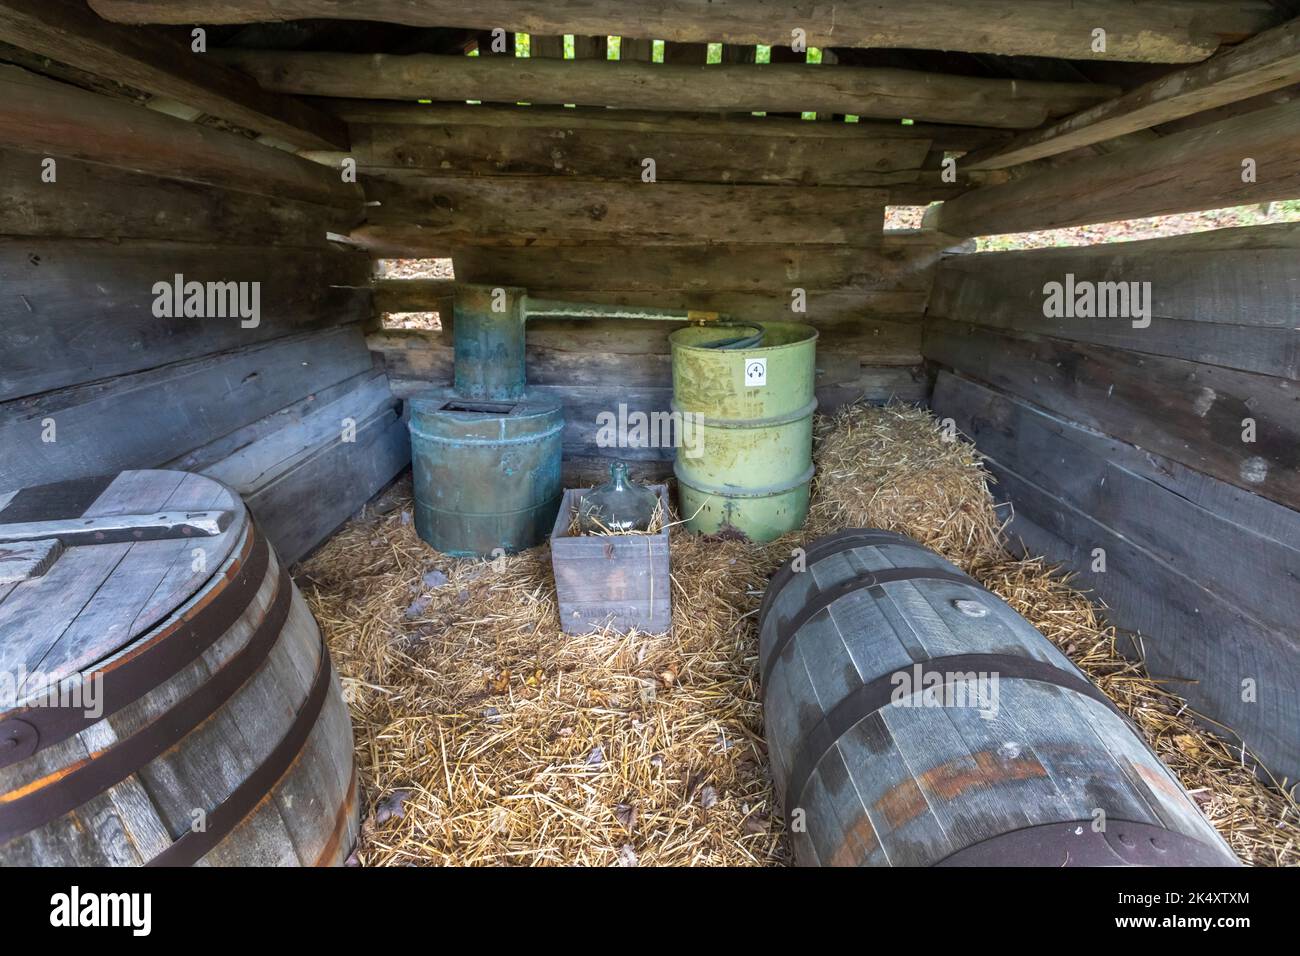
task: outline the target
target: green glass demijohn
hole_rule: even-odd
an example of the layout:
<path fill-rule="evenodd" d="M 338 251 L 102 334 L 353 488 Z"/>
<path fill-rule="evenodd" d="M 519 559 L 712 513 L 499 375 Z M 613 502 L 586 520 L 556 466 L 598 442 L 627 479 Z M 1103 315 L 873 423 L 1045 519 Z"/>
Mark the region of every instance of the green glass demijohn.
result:
<path fill-rule="evenodd" d="M 610 481 L 582 494 L 578 507 L 580 529 L 584 533 L 598 533 L 640 531 L 648 530 L 660 501 L 654 491 L 629 480 L 627 465 L 620 460 L 610 466 Z"/>

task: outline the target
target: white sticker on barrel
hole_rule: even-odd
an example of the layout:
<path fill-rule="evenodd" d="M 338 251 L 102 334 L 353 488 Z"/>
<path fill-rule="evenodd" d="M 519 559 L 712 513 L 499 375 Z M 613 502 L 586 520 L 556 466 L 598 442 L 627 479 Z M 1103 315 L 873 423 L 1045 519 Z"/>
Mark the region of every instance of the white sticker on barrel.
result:
<path fill-rule="evenodd" d="M 745 383 L 747 387 L 766 386 L 767 363 L 765 358 L 751 358 L 746 360 L 745 371 Z"/>

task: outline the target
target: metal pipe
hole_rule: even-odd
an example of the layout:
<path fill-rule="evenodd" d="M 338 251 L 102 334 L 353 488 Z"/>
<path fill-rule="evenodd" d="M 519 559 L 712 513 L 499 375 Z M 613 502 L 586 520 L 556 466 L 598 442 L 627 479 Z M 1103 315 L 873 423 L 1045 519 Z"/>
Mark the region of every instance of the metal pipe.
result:
<path fill-rule="evenodd" d="M 525 324 L 528 318 L 633 319 L 718 324 L 727 324 L 718 312 L 569 302 L 529 297 L 524 288 L 475 284 L 457 284 L 455 294 L 452 334 L 454 350 L 454 388 L 461 397 L 478 400 L 513 401 L 523 397 L 526 389 L 525 360 Z"/>
<path fill-rule="evenodd" d="M 686 321 L 700 323 L 720 321 L 725 318 L 720 312 L 705 311 L 571 302 L 526 297 L 524 307 L 526 318 L 631 319 L 667 321 Z"/>

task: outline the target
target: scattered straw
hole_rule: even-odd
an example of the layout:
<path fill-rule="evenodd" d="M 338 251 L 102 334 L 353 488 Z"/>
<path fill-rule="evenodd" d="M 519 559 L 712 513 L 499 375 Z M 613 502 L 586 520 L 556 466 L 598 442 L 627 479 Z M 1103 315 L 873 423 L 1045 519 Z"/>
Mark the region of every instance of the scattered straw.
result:
<path fill-rule="evenodd" d="M 700 539 L 676 528 L 672 532 L 673 631 L 665 636 L 598 634 L 576 638 L 560 633 L 547 547 L 490 562 L 447 559 L 420 542 L 411 524 L 409 482 L 398 486 L 332 539 L 301 569 L 300 584 L 323 627 L 351 706 L 367 808 L 357 859 L 364 864 L 775 865 L 789 860 L 767 775 L 758 693 L 755 618 L 766 578 L 796 545 L 843 526 L 873 526 L 905 532 L 953 560 L 1009 602 L 1077 663 L 1130 715 L 1244 861 L 1267 865 L 1300 864 L 1300 813 L 1292 796 L 1259 782 L 1234 748 L 1201 730 L 1179 698 L 1115 651 L 1115 632 L 1100 622 L 1095 605 L 1040 561 L 1012 559 L 1004 549 L 1001 522 L 987 490 L 989 479 L 970 445 L 943 436 L 927 412 L 903 406 L 854 407 L 818 424 L 818 475 L 808 527 L 769 545 Z"/>

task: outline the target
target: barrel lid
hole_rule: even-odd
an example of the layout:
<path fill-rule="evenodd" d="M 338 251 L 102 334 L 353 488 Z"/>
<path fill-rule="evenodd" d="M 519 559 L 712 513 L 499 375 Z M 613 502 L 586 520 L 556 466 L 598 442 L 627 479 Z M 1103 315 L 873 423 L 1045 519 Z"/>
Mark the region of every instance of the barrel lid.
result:
<path fill-rule="evenodd" d="M 720 350 L 716 347 L 717 341 L 735 337 L 738 327 L 756 328 L 762 331 L 763 339 L 760 345 L 730 350 L 721 350 L 725 354 L 733 351 L 740 354 L 773 352 L 777 350 L 799 348 L 815 341 L 819 336 L 817 329 L 805 323 L 780 321 L 766 321 L 723 324 L 719 323 L 685 327 L 671 333 L 668 338 L 672 347 L 717 354 Z"/>
<path fill-rule="evenodd" d="M 454 388 L 442 387 L 420 391 L 409 399 L 413 414 L 427 415 L 435 413 L 469 419 L 481 417 L 502 417 L 521 418 L 539 414 L 547 414 L 562 407 L 558 400 L 542 397 L 530 392 L 515 400 L 502 400 L 467 398 L 458 394 Z"/>
<path fill-rule="evenodd" d="M 410 399 L 410 426 L 412 433 L 430 439 L 473 439 L 496 440 L 508 437 L 540 436 L 551 432 L 563 423 L 563 407 L 558 401 L 529 394 L 518 400 L 490 400 L 470 399 L 459 396 L 451 389 L 443 388 L 421 392 Z"/>
<path fill-rule="evenodd" d="M 43 573 L 0 584 L 0 713 L 109 657 L 144 634 L 190 599 L 224 564 L 247 531 L 247 512 L 238 494 L 220 482 L 201 475 L 169 470 L 136 470 L 24 488 L 16 492 L 0 492 L 0 575 L 18 576 L 31 549 L 3 538 L 45 532 L 41 522 L 140 515 L 141 521 L 94 523 L 102 543 L 89 543 L 73 533 L 76 525 L 49 525 Z M 207 534 L 160 519 L 203 513 L 220 520 L 220 533 Z M 155 534 L 178 535 L 149 541 Z"/>

